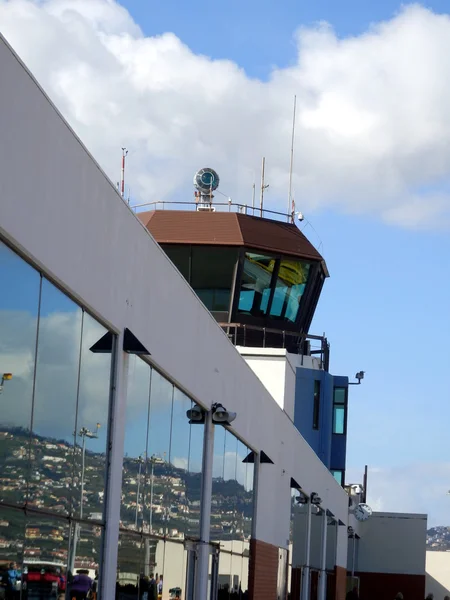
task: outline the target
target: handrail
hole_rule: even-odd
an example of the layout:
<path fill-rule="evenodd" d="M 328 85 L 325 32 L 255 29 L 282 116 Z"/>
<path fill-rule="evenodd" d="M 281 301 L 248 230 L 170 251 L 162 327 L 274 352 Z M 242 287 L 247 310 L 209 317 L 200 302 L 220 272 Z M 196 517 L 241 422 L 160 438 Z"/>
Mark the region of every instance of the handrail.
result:
<path fill-rule="evenodd" d="M 301 355 L 319 355 L 321 366 L 325 371 L 329 371 L 329 354 L 330 348 L 329 343 L 326 337 L 312 334 L 264 327 L 256 325 L 233 322 L 218 322 L 219 326 L 225 331 L 234 345 L 239 345 L 247 347 L 247 331 L 257 331 L 262 333 L 262 347 L 266 348 L 266 335 L 279 336 L 278 345 L 272 346 L 274 340 L 272 336 L 271 343 L 271 347 L 287 348 L 287 338 L 296 342 L 297 353 Z M 310 348 L 305 352 L 304 342 L 311 340 L 320 342 L 319 348 Z M 238 333 L 241 334 L 238 341 Z M 290 345 L 290 351 L 292 351 L 292 345 Z M 248 347 L 255 347 L 253 345 Z"/>
<path fill-rule="evenodd" d="M 251 212 L 253 216 L 261 216 L 265 213 L 278 216 L 283 217 L 289 222 L 294 223 L 295 212 L 290 214 L 265 208 L 261 209 L 256 207 L 238 203 L 230 202 L 208 202 L 202 201 L 198 202 L 192 201 L 167 201 L 159 200 L 157 201 L 149 202 L 137 204 L 130 206 L 131 210 L 136 213 L 136 209 L 147 207 L 155 207 L 155 211 L 160 204 L 163 208 L 167 205 L 182 206 L 190 206 L 196 208 L 200 205 L 212 208 L 219 207 L 228 207 L 228 212 L 232 212 L 232 207 L 237 209 L 243 214 L 247 214 Z"/>

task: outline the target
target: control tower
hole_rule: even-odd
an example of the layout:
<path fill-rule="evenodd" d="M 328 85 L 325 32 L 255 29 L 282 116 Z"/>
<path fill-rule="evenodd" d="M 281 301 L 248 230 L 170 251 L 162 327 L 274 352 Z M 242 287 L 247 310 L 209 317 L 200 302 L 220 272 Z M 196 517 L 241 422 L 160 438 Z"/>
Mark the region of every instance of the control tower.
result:
<path fill-rule="evenodd" d="M 155 210 L 139 213 L 139 218 L 148 229 L 236 345 L 259 347 L 284 348 L 290 352 L 308 352 L 307 336 L 324 281 L 328 274 L 324 259 L 294 223 L 293 215 L 285 215 L 230 203 L 214 204 L 212 192 L 218 188 L 219 176 L 211 169 L 201 169 L 194 178 L 196 189 L 193 210 Z"/>

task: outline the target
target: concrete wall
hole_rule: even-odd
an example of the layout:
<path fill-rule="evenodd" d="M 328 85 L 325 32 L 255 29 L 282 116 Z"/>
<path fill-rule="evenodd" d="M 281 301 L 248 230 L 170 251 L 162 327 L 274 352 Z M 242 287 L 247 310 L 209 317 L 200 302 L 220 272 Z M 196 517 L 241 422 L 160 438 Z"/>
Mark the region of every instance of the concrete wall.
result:
<path fill-rule="evenodd" d="M 433 593 L 436 600 L 450 594 L 450 552 L 427 551 L 426 554 L 426 594 Z"/>
<path fill-rule="evenodd" d="M 287 547 L 289 535 L 290 497 L 290 477 L 294 477 L 308 494 L 317 491 L 336 516 L 347 522 L 347 496 L 236 350 L 189 286 L 154 240 L 119 196 L 116 190 L 4 40 L 0 37 L 0 71 L 2 75 L 2 91 L 0 95 L 0 129 L 2 136 L 0 151 L 0 235 L 115 332 L 120 333 L 127 326 L 151 352 L 153 363 L 206 409 L 217 401 L 239 414 L 232 428 L 244 442 L 256 450 L 264 450 L 275 464 L 261 466 L 255 533 L 258 539 L 280 547 Z M 124 412 L 126 375 L 123 374 L 115 408 L 115 438 L 118 445 L 123 445 L 122 419 Z M 117 457 L 123 449 L 116 445 L 114 452 Z M 117 471 L 114 481 L 120 482 L 121 474 Z"/>
<path fill-rule="evenodd" d="M 427 515 L 398 514 L 394 513 L 374 513 L 371 518 L 361 524 L 358 558 L 358 572 L 425 575 L 425 551 L 427 523 Z"/>

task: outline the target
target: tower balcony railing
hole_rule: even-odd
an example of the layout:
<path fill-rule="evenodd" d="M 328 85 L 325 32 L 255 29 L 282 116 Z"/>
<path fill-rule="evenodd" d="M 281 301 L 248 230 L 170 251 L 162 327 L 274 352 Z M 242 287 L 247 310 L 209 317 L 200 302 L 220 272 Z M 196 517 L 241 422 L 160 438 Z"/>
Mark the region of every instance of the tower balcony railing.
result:
<path fill-rule="evenodd" d="M 241 204 L 230 201 L 226 202 L 206 201 L 203 199 L 200 200 L 184 201 L 163 201 L 163 200 L 131 205 L 129 207 L 135 214 L 145 210 L 149 211 L 158 210 L 190 210 L 202 212 L 230 212 L 266 218 L 274 220 L 281 220 L 286 222 L 293 223 L 295 219 L 295 213 L 287 213 L 259 207 L 252 205 Z"/>
<path fill-rule="evenodd" d="M 277 348 L 285 349 L 289 352 L 298 354 L 304 356 L 312 356 L 318 358 L 320 368 L 328 372 L 329 366 L 330 345 L 326 337 L 321 336 L 271 328 L 241 323 L 235 323 L 218 322 L 219 326 L 223 329 L 232 343 L 236 346 L 248 347 Z"/>

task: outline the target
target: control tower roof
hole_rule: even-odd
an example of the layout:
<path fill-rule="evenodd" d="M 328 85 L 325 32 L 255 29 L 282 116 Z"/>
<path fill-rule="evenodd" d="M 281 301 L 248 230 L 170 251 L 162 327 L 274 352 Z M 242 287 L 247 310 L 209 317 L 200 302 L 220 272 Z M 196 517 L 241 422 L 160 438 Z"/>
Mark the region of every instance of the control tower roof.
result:
<path fill-rule="evenodd" d="M 324 259 L 298 228 L 292 223 L 283 222 L 239 213 L 225 212 L 197 212 L 178 210 L 156 210 L 141 213 L 137 215 L 143 224 L 151 233 L 159 244 L 182 244 L 232 246 L 246 246 L 257 250 L 273 252 L 320 262 L 326 272 Z"/>

